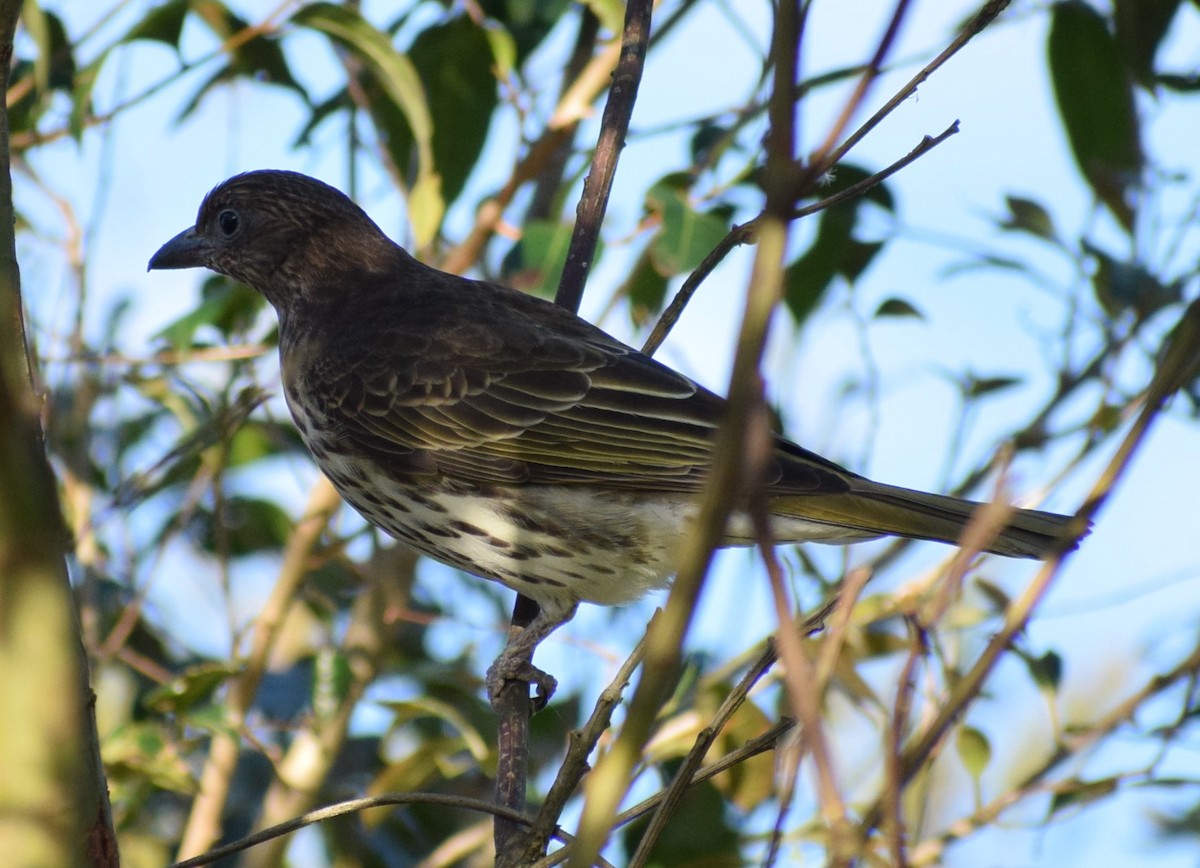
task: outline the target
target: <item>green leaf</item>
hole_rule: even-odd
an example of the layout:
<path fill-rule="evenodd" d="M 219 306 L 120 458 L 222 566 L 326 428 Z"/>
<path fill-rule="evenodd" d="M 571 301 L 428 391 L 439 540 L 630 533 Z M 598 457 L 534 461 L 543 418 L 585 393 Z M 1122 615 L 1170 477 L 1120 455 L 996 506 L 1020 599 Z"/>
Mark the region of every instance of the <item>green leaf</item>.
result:
<path fill-rule="evenodd" d="M 1145 320 L 1163 308 L 1179 302 L 1182 296 L 1182 285 L 1177 282 L 1162 284 L 1156 276 L 1138 262 L 1118 260 L 1099 248 L 1085 241 L 1083 249 L 1096 259 L 1097 266 L 1092 279 L 1094 295 L 1106 313 L 1114 318 L 1126 311 L 1133 311 L 1139 322 Z"/>
<path fill-rule="evenodd" d="M 207 94 L 223 84 L 240 79 L 281 86 L 293 91 L 309 104 L 308 95 L 291 73 L 277 36 L 257 34 L 243 42 L 235 44 L 228 62 L 201 85 L 181 110 L 177 122 L 186 119 L 194 112 Z M 234 13 L 223 3 L 213 0 L 192 0 L 190 7 L 219 40 L 225 42 L 251 28 L 249 22 Z"/>
<path fill-rule="evenodd" d="M 124 780 L 135 779 L 140 786 L 148 786 L 189 795 L 196 793 L 197 785 L 186 761 L 180 754 L 177 745 L 166 735 L 164 727 L 157 722 L 132 723 L 117 729 L 102 745 L 102 756 L 110 779 Z"/>
<path fill-rule="evenodd" d="M 584 4 L 595 14 L 603 29 L 615 34 L 622 33 L 625 14 L 625 4 L 619 0 L 584 0 Z"/>
<path fill-rule="evenodd" d="M 990 742 L 984 734 L 975 728 L 964 725 L 958 729 L 956 744 L 959 755 L 964 767 L 973 780 L 978 782 L 989 763 L 991 758 L 991 751 Z"/>
<path fill-rule="evenodd" d="M 648 247 L 640 256 L 622 288 L 622 293 L 628 298 L 630 306 L 630 315 L 633 323 L 638 326 L 645 324 L 647 320 L 662 309 L 669 281 L 654 265 Z"/>
<path fill-rule="evenodd" d="M 230 663 L 217 663 L 207 662 L 189 667 L 168 682 L 149 692 L 143 701 L 148 709 L 161 714 L 176 714 L 211 700 L 216 691 L 231 677 L 239 672 L 241 668 Z"/>
<path fill-rule="evenodd" d="M 784 300 L 796 323 L 803 323 L 817 306 L 836 277 L 841 276 L 852 282 L 864 271 L 883 246 L 877 242 L 862 242 L 853 238 L 862 204 L 869 201 L 889 211 L 894 210 L 894 199 L 885 185 L 877 185 L 858 198 L 832 206 L 817 214 L 818 225 L 816 237 L 808 249 L 789 265 L 785 272 Z M 869 177 L 865 170 L 853 165 L 840 165 L 833 174 L 831 183 L 821 192 L 825 195 L 832 195 Z"/>
<path fill-rule="evenodd" d="M 564 266 L 572 233 L 572 227 L 565 223 L 539 220 L 528 223 L 523 229 L 521 238 L 506 255 L 502 264 L 502 275 L 507 285 L 548 298 L 553 298 Z M 599 259 L 600 251 L 598 247 L 596 258 Z"/>
<path fill-rule="evenodd" d="M 1056 692 L 1060 686 L 1063 668 L 1062 656 L 1051 650 L 1040 657 L 1024 657 L 1027 667 L 1035 683 L 1041 688 Z"/>
<path fill-rule="evenodd" d="M 705 781 L 689 788 L 676 807 L 671 819 L 651 849 L 648 864 L 660 866 L 738 866 L 746 864 L 739 848 L 739 835 L 724 799 L 712 783 Z M 632 855 L 648 826 L 649 820 L 645 818 L 629 824 L 620 834 L 626 858 Z M 671 763 L 667 770 L 668 775 L 677 763 Z"/>
<path fill-rule="evenodd" d="M 658 182 L 647 193 L 647 209 L 660 217 L 660 227 L 651 242 L 650 251 L 654 264 L 661 274 L 668 276 L 688 272 L 694 269 L 729 231 L 728 221 L 722 217 L 698 211 L 692 207 L 686 190 L 681 190 L 671 182 Z"/>
<path fill-rule="evenodd" d="M 1126 231 L 1132 232 L 1135 217 L 1130 194 L 1140 183 L 1143 165 L 1139 126 L 1132 86 L 1120 50 L 1103 17 L 1081 0 L 1066 0 L 1053 6 L 1048 44 L 1049 66 L 1057 104 L 1075 160 L 1098 199 L 1108 207 Z"/>
<path fill-rule="evenodd" d="M 201 289 L 202 302 L 196 308 L 163 328 L 154 336 L 166 340 L 177 350 L 187 349 L 195 344 L 196 333 L 203 327 L 212 326 L 226 338 L 234 334 L 243 332 L 252 324 L 265 303 L 258 293 L 246 286 L 219 276 L 207 278 Z"/>
<path fill-rule="evenodd" d="M 1120 782 L 1119 778 L 1111 777 L 1089 782 L 1074 779 L 1062 782 L 1056 785 L 1049 812 L 1051 816 L 1058 813 L 1067 807 L 1076 806 L 1081 807 L 1106 797 L 1115 792 Z"/>
<path fill-rule="evenodd" d="M 487 18 L 490 26 L 500 27 L 508 34 L 516 52 L 514 67 L 520 66 L 554 29 L 569 10 L 571 0 L 480 0 L 477 4 Z"/>
<path fill-rule="evenodd" d="M 333 718 L 348 695 L 353 676 L 348 658 L 338 650 L 330 648 L 324 648 L 316 656 L 313 672 L 312 699 L 313 712 L 318 721 L 327 722 Z"/>
<path fill-rule="evenodd" d="M 436 172 L 432 145 L 433 123 L 428 102 L 419 73 L 409 58 L 396 51 L 389 36 L 373 26 L 352 9 L 327 3 L 316 3 L 301 8 L 291 19 L 293 23 L 320 32 L 353 54 L 366 68 L 372 79 L 403 114 L 412 134 L 417 156 L 415 177 L 410 190 L 410 217 L 416 245 L 420 247 L 429 243 L 436 233 L 444 213 L 444 204 Z"/>
<path fill-rule="evenodd" d="M 1022 383 L 1024 378 L 1009 376 L 983 377 L 982 378 L 968 375 L 965 388 L 965 394 L 971 398 L 981 397 L 1011 388 Z"/>
<path fill-rule="evenodd" d="M 1114 0 L 1115 36 L 1123 57 L 1128 67 L 1143 85 L 1152 86 L 1155 80 L 1154 65 L 1155 56 L 1183 0 Z"/>
<path fill-rule="evenodd" d="M 78 71 L 71 94 L 72 106 L 68 121 L 68 129 L 71 135 L 77 142 L 81 140 L 87 121 L 92 117 L 92 93 L 105 57 L 103 55 Z"/>
<path fill-rule="evenodd" d="M 408 53 L 421 78 L 430 112 L 433 159 L 441 179 L 441 192 L 447 203 L 454 201 L 460 193 L 484 146 L 493 112 L 498 103 L 498 89 L 493 67 L 494 56 L 492 42 L 484 28 L 478 26 L 465 14 L 429 28 L 417 35 Z M 413 138 L 406 123 L 389 125 L 387 135 L 396 137 L 397 166 L 411 165 L 410 154 Z"/>
<path fill-rule="evenodd" d="M 894 296 L 881 302 L 874 313 L 875 318 L 894 317 L 913 317 L 924 320 L 924 314 L 909 301 Z"/>
<path fill-rule="evenodd" d="M 451 704 L 429 696 L 407 700 L 382 702 L 381 705 L 391 710 L 394 714 L 392 725 L 393 729 L 423 718 L 431 718 L 437 720 L 461 739 L 461 744 L 470 752 L 477 762 L 483 762 L 488 756 L 490 752 L 488 741 L 461 711 Z"/>
<path fill-rule="evenodd" d="M 305 448 L 294 425 L 289 422 L 278 422 L 271 420 L 253 420 L 239 427 L 229 442 L 228 453 L 228 465 L 232 467 L 245 465 L 286 452 L 293 453 L 303 453 Z"/>
<path fill-rule="evenodd" d="M 1034 200 L 1015 196 L 1006 196 L 1006 202 L 1009 214 L 1000 223 L 1001 228 L 1012 231 L 1020 231 L 1047 240 L 1055 240 L 1057 236 L 1053 221 L 1048 211 Z"/>
<path fill-rule="evenodd" d="M 503 80 L 509 78 L 516 71 L 518 55 L 517 47 L 512 35 L 509 31 L 498 26 L 491 22 L 485 22 L 484 29 L 491 51 L 495 67 L 496 77 Z"/>
<path fill-rule="evenodd" d="M 147 14 L 129 30 L 123 41 L 128 42 L 139 40 L 145 40 L 161 42 L 178 50 L 179 43 L 185 19 L 191 7 L 191 0 L 168 0 L 170 1 L 151 7 Z"/>
<path fill-rule="evenodd" d="M 197 546 L 204 551 L 217 556 L 239 557 L 280 548 L 288 538 L 292 527 L 292 521 L 279 505 L 271 501 L 256 498 L 233 496 L 222 501 L 219 515 L 207 509 L 196 509 L 186 529 Z"/>
<path fill-rule="evenodd" d="M 161 402 L 179 418 L 187 433 L 161 458 L 148 470 L 130 475 L 114 490 L 114 504 L 120 508 L 130 507 L 173 485 L 192 478 L 198 469 L 201 452 L 219 443 L 226 443 L 254 409 L 265 400 L 266 395 L 254 387 L 246 387 L 227 405 L 214 408 L 203 402 L 189 402 L 164 379 L 158 377 L 137 383 L 146 398 Z M 174 516 L 168 518 L 168 525 L 173 525 Z"/>

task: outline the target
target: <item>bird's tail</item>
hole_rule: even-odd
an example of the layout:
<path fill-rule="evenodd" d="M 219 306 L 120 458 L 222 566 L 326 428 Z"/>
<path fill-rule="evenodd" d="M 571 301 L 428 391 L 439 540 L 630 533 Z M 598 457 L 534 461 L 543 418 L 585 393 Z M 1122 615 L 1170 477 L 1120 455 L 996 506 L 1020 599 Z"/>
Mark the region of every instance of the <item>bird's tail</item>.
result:
<path fill-rule="evenodd" d="M 965 499 L 922 492 L 875 482 L 859 477 L 852 480 L 850 492 L 810 496 L 780 496 L 771 498 L 771 513 L 782 519 L 779 537 L 783 541 L 790 520 L 802 527 L 829 527 L 829 535 L 809 531 L 798 534 L 803 538 L 842 542 L 888 535 L 956 544 L 973 515 L 983 504 Z M 1072 517 L 1031 509 L 1015 509 L 1006 519 L 1006 523 L 986 549 L 990 552 L 1006 556 L 1044 559 L 1059 551 L 1076 547 L 1071 535 Z"/>

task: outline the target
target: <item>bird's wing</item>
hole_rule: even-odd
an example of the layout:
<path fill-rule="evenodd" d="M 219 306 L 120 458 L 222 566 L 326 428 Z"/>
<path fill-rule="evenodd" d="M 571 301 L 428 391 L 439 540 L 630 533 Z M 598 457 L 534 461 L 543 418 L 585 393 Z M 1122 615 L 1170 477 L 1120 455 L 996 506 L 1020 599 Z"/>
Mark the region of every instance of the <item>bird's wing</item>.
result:
<path fill-rule="evenodd" d="M 324 405 L 342 421 L 338 435 L 405 474 L 439 474 L 471 482 L 508 484 L 591 483 L 616 488 L 669 491 L 696 491 L 713 459 L 713 441 L 725 401 L 694 382 L 576 318 L 558 317 L 547 324 L 545 310 L 523 319 L 511 305 L 481 317 L 476 309 L 469 328 L 442 316 L 411 329 L 411 310 L 405 340 L 391 342 L 389 352 L 371 355 L 347 346 L 344 358 L 321 366 L 326 373 L 312 382 Z M 839 468 L 814 456 L 812 462 L 780 450 L 769 480 L 780 494 L 845 491 Z"/>

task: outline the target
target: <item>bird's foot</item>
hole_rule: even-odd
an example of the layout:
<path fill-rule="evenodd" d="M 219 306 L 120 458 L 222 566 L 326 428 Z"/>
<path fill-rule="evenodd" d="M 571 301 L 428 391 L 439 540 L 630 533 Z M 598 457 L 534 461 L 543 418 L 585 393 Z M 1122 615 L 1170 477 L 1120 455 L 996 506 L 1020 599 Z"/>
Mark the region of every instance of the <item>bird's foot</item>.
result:
<path fill-rule="evenodd" d="M 534 713 L 545 708 L 556 689 L 557 683 L 555 678 L 532 664 L 529 660 L 517 655 L 510 655 L 507 649 L 492 663 L 487 672 L 485 682 L 490 703 L 497 710 L 500 695 L 508 682 L 520 682 L 534 687 L 533 708 Z"/>

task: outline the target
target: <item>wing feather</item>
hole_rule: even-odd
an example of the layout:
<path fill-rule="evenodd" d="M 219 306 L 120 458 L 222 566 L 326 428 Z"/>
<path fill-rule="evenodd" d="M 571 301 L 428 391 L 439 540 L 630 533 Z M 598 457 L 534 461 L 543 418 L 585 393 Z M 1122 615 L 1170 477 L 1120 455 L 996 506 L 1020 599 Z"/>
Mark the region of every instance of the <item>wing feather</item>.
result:
<path fill-rule="evenodd" d="M 722 398 L 563 310 L 501 287 L 477 283 L 480 295 L 459 291 L 441 298 L 436 306 L 375 312 L 375 323 L 397 330 L 394 340 L 340 341 L 321 347 L 322 364 L 309 369 L 309 387 L 327 408 L 339 410 L 338 434 L 405 474 L 435 473 L 480 484 L 586 483 L 639 490 L 698 491 L 712 461 L 713 441 L 725 406 Z M 782 446 L 768 475 L 779 494 L 845 491 L 845 472 L 831 463 L 813 464 Z"/>

